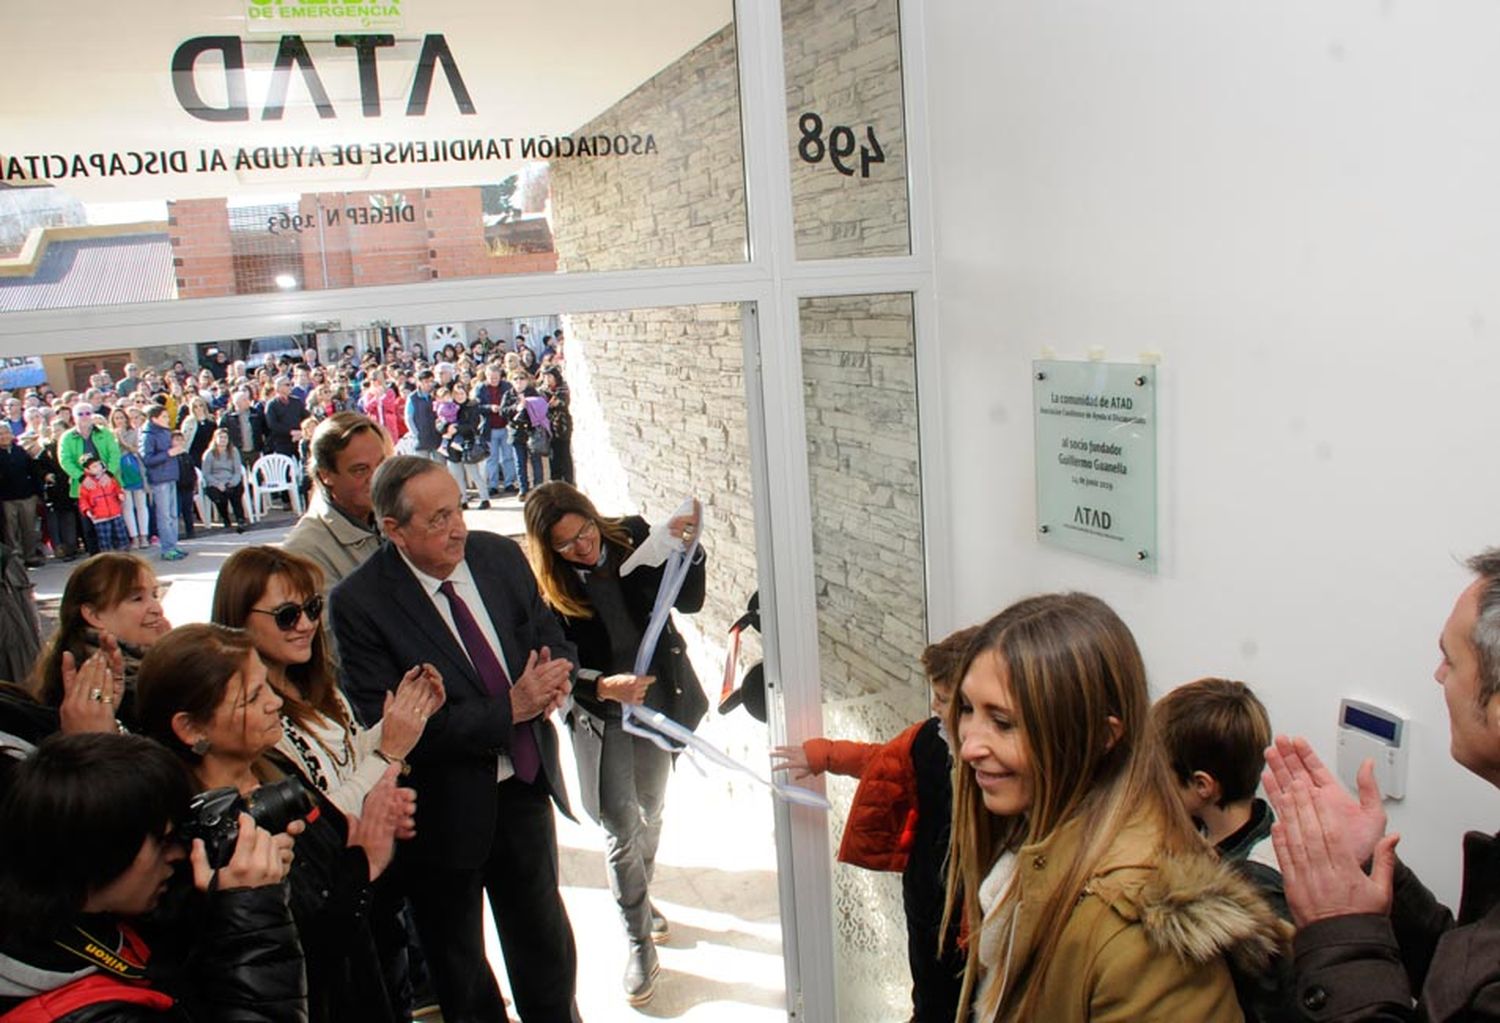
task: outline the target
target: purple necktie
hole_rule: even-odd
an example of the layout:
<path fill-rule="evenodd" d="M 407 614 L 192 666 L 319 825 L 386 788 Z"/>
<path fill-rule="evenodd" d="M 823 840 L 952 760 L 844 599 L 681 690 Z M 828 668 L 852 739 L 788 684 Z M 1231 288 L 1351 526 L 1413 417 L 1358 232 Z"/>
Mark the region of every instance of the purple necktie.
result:
<path fill-rule="evenodd" d="M 451 581 L 444 581 L 438 589 L 448 600 L 461 641 L 471 661 L 492 697 L 509 699 L 511 684 L 506 672 L 469 608 L 456 591 Z M 517 776 L 527 783 L 533 782 L 539 773 L 540 757 L 535 737 L 529 724 L 512 721 L 513 736 L 510 755 Z"/>

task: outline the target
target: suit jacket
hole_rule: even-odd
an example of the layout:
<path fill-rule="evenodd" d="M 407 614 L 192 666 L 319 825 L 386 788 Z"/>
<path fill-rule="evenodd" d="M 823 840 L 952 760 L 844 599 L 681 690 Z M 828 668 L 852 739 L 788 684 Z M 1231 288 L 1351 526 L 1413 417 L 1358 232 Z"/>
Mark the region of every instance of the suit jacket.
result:
<path fill-rule="evenodd" d="M 513 730 L 509 702 L 491 697 L 464 650 L 391 542 L 385 541 L 379 551 L 331 591 L 329 609 L 340 658 L 340 684 L 364 721 L 372 724 L 381 717 L 385 695 L 413 665 L 429 661 L 443 674 L 447 702 L 428 722 L 423 736 L 409 758 L 412 769 L 409 782 L 419 795 L 417 833 L 405 852 L 411 856 L 455 868 L 475 868 L 487 861 L 496 824 L 497 755 L 511 749 Z M 555 656 L 577 663 L 574 648 L 565 638 L 557 620 L 542 601 L 526 558 L 513 540 L 477 530 L 469 533 L 465 556 L 502 647 L 507 668 L 518 677 L 531 651 L 547 646 Z M 564 813 L 572 816 L 559 766 L 556 731 L 548 718 L 539 718 L 521 725 L 533 731 L 541 755 L 543 775 L 538 779 Z"/>

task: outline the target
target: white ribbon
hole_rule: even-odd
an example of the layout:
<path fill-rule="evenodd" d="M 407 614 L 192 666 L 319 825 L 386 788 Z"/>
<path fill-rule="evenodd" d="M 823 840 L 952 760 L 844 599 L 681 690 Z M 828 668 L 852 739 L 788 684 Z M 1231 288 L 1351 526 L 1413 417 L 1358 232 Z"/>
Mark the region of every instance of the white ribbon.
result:
<path fill-rule="evenodd" d="M 656 710 L 640 705 L 622 704 L 622 728 L 628 733 L 648 739 L 666 752 L 696 754 L 722 767 L 744 773 L 771 790 L 774 795 L 789 802 L 824 810 L 832 809 L 829 801 L 817 792 L 787 783 L 774 781 L 704 740 L 682 725 Z M 687 576 L 700 543 L 702 527 L 701 521 L 686 546 L 679 539 L 665 559 L 666 565 L 649 622 L 636 655 L 633 674 L 647 675 L 660 637 Z M 687 513 L 692 511 L 692 498 L 685 503 Z M 653 528 L 652 538 L 658 534 Z"/>

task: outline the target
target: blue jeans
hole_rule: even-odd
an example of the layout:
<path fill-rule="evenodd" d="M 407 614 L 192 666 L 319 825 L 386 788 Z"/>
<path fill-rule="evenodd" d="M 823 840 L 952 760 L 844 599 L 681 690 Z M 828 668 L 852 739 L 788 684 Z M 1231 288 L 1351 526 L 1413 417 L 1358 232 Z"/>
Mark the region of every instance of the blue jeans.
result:
<path fill-rule="evenodd" d="M 487 464 L 487 481 L 490 488 L 497 490 L 515 486 L 517 482 L 517 471 L 514 448 L 507 440 L 505 427 L 492 429 L 489 438 L 490 454 Z"/>
<path fill-rule="evenodd" d="M 178 549 L 178 522 L 177 481 L 171 481 L 150 484 L 156 515 L 156 526 L 162 554 Z"/>
<path fill-rule="evenodd" d="M 544 481 L 544 469 L 541 455 L 529 453 L 526 442 L 521 441 L 512 445 L 519 472 L 519 489 L 522 496 Z M 528 465 L 531 471 L 528 475 Z"/>

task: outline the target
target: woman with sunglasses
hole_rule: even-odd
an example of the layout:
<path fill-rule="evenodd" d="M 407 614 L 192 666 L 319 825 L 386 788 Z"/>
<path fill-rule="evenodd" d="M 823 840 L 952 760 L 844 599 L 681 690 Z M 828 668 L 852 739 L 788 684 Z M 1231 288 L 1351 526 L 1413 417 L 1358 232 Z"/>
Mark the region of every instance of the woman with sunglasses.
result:
<path fill-rule="evenodd" d="M 606 518 L 572 485 L 558 481 L 535 487 L 525 506 L 528 548 L 543 599 L 559 615 L 567 638 L 576 645 L 578 669 L 568 720 L 578 766 L 580 791 L 585 810 L 605 828 L 610 885 L 622 916 L 631 948 L 622 985 L 630 1005 L 640 1006 L 652 998 L 658 963 L 653 943 L 667 939 L 668 923 L 653 907 L 649 895 L 672 757 L 649 739 L 625 732 L 621 721 L 623 704 L 644 704 L 692 730 L 708 708 L 706 698 L 685 652 L 684 642 L 668 617 L 651 662 L 651 675 L 634 675 L 634 660 L 655 603 L 664 568 L 641 566 L 621 577 L 619 567 L 647 537 L 651 529 L 642 517 Z M 686 614 L 698 611 L 704 602 L 706 567 L 701 547 L 673 606 Z M 673 536 L 689 542 L 699 527 L 701 508 L 673 519 L 668 525 Z"/>
<path fill-rule="evenodd" d="M 365 798 L 391 764 L 402 764 L 425 730 L 426 721 L 446 700 L 441 678 L 429 664 L 412 667 L 387 701 L 384 717 L 368 729 L 362 728 L 338 685 L 327 632 L 321 619 L 324 606 L 322 571 L 312 560 L 273 546 L 248 546 L 232 554 L 221 568 L 213 597 L 212 622 L 246 630 L 266 668 L 270 683 L 283 698 L 283 733 L 277 747 L 343 814 L 358 814 Z"/>

